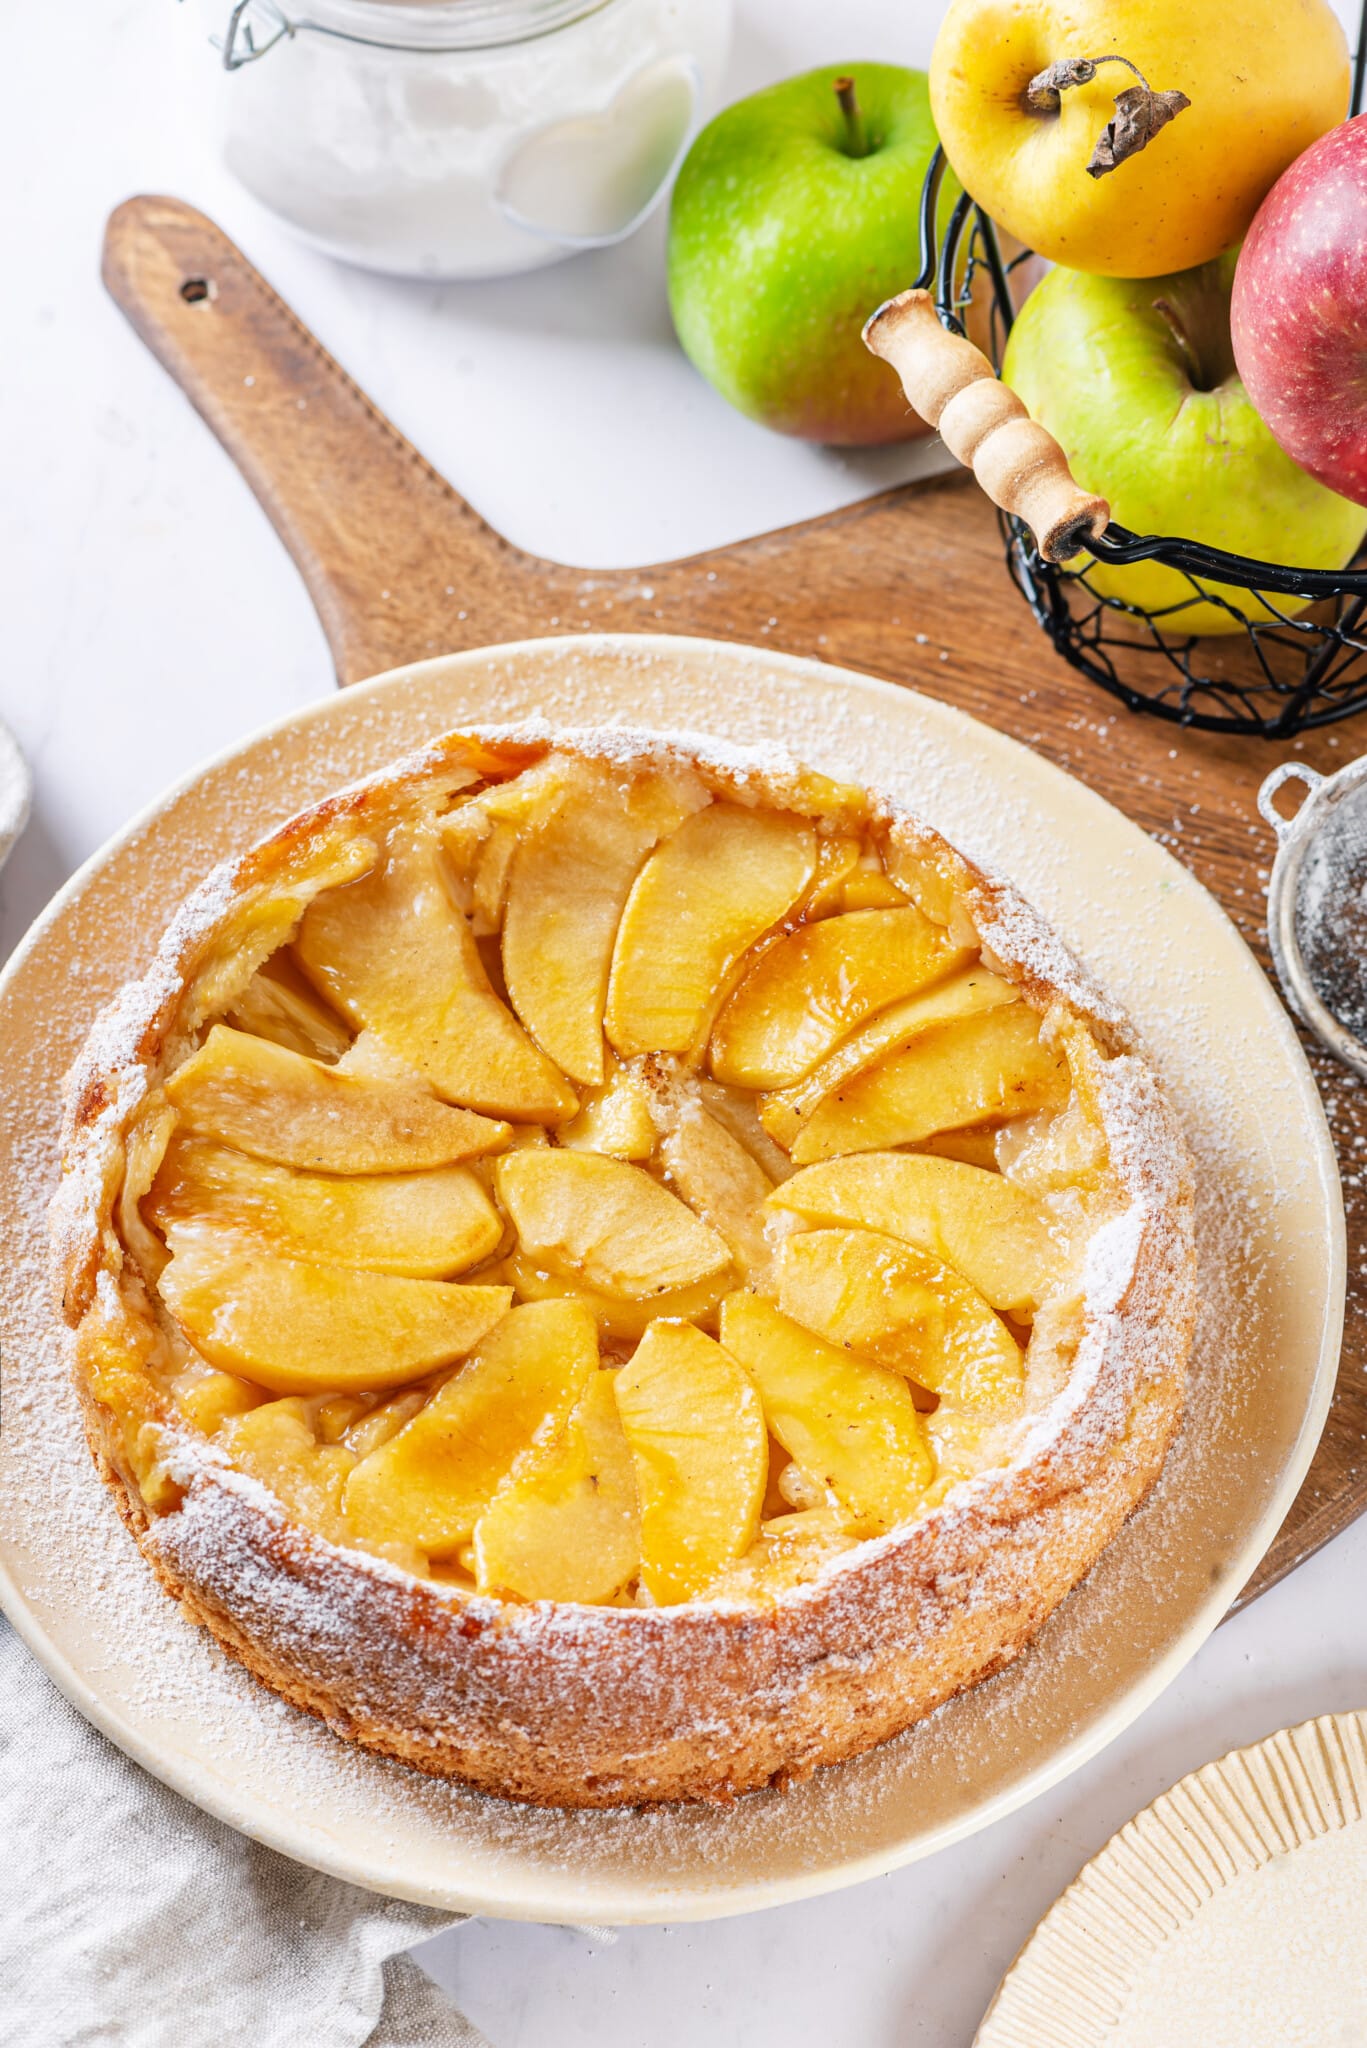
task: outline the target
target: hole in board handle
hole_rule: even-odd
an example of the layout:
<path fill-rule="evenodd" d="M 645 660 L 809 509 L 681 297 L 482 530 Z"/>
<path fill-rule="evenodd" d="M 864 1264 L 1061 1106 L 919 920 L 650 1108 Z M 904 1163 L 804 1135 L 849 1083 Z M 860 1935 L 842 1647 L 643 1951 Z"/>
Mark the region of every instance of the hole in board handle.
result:
<path fill-rule="evenodd" d="M 184 279 L 180 287 L 180 296 L 186 304 L 197 305 L 211 303 L 217 297 L 217 287 L 213 280 L 198 275 Z"/>

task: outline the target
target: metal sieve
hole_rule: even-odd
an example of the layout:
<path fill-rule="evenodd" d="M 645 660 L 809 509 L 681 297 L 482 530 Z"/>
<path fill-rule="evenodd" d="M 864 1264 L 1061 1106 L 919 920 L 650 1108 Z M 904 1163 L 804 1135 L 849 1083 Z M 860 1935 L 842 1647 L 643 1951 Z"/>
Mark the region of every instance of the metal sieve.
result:
<path fill-rule="evenodd" d="M 1257 795 L 1260 812 L 1277 834 L 1278 848 L 1268 890 L 1268 935 L 1275 968 L 1290 1005 L 1332 1053 L 1367 1079 L 1367 756 L 1328 776 L 1296 761 L 1281 764 L 1266 777 Z M 1297 811 L 1287 818 L 1274 809 L 1274 796 L 1291 780 L 1301 781 L 1306 793 Z"/>

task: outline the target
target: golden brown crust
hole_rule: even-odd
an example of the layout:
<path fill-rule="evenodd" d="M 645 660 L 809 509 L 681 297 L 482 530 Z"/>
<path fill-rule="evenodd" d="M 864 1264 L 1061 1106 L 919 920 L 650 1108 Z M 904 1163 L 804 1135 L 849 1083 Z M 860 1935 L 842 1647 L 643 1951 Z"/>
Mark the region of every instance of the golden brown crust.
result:
<path fill-rule="evenodd" d="M 975 870 L 931 831 L 884 805 L 874 815 L 923 899 L 945 885 L 964 899 L 991 957 L 1042 1011 L 1059 1004 L 1086 1021 L 1110 1054 L 1101 1109 L 1126 1207 L 1092 1247 L 1083 1338 L 1067 1385 L 1010 1466 L 963 1483 L 940 1508 L 839 1558 L 813 1583 L 761 1606 L 703 1604 L 662 1610 L 507 1604 L 415 1578 L 290 1523 L 271 1494 L 231 1469 L 139 1370 L 156 1326 L 114 1223 L 127 1133 L 141 1101 L 286 909 L 338 880 L 358 844 L 418 790 L 518 770 L 547 751 L 551 738 L 452 734 L 396 770 L 301 815 L 208 884 L 168 936 L 158 963 L 98 1024 L 71 1084 L 67 1181 L 56 1208 L 56 1257 L 92 1453 L 126 1523 L 166 1590 L 258 1678 L 363 1746 L 509 1797 L 564 1807 L 736 1795 L 868 1750 L 1017 1656 L 1153 1485 L 1178 1421 L 1194 1316 L 1190 1175 L 1179 1134 L 1123 1020 L 1014 891 Z M 787 764 L 698 744 L 687 755 L 717 793 L 831 815 L 851 794 Z M 614 733 L 602 743 L 622 755 L 660 742 Z"/>

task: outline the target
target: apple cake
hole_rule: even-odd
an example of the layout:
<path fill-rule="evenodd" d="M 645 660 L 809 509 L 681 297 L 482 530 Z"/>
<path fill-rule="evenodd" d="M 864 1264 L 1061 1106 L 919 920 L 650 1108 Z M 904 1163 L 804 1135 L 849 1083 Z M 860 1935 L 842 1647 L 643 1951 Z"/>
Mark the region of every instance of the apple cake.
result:
<path fill-rule="evenodd" d="M 457 733 L 303 813 L 205 881 L 167 931 L 154 965 L 99 1017 L 73 1074 L 53 1242 L 90 1445 L 127 1524 L 165 1588 L 262 1681 L 361 1745 L 500 1795 L 569 1807 L 731 1795 L 787 1781 L 885 1740 L 1019 1654 L 1154 1482 L 1179 1416 L 1194 1313 L 1190 1173 L 1180 1134 L 1122 1016 L 1025 902 L 896 805 L 772 755 L 661 735 L 526 728 Z"/>

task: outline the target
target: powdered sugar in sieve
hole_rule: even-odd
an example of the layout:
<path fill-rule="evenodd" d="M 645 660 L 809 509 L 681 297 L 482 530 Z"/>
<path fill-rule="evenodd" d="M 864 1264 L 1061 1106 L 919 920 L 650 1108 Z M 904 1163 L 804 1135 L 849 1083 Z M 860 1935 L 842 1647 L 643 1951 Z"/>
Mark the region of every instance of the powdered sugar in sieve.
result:
<path fill-rule="evenodd" d="M 1298 762 L 1282 764 L 1263 781 L 1258 800 L 1261 813 L 1277 833 L 1279 845 L 1269 888 L 1268 911 L 1269 940 L 1279 978 L 1293 1008 L 1332 1052 L 1361 1075 L 1367 1078 L 1367 760 L 1365 756 L 1329 778 Z M 1284 818 L 1272 804 L 1275 794 L 1293 778 L 1305 784 L 1306 794 L 1294 816 Z"/>

